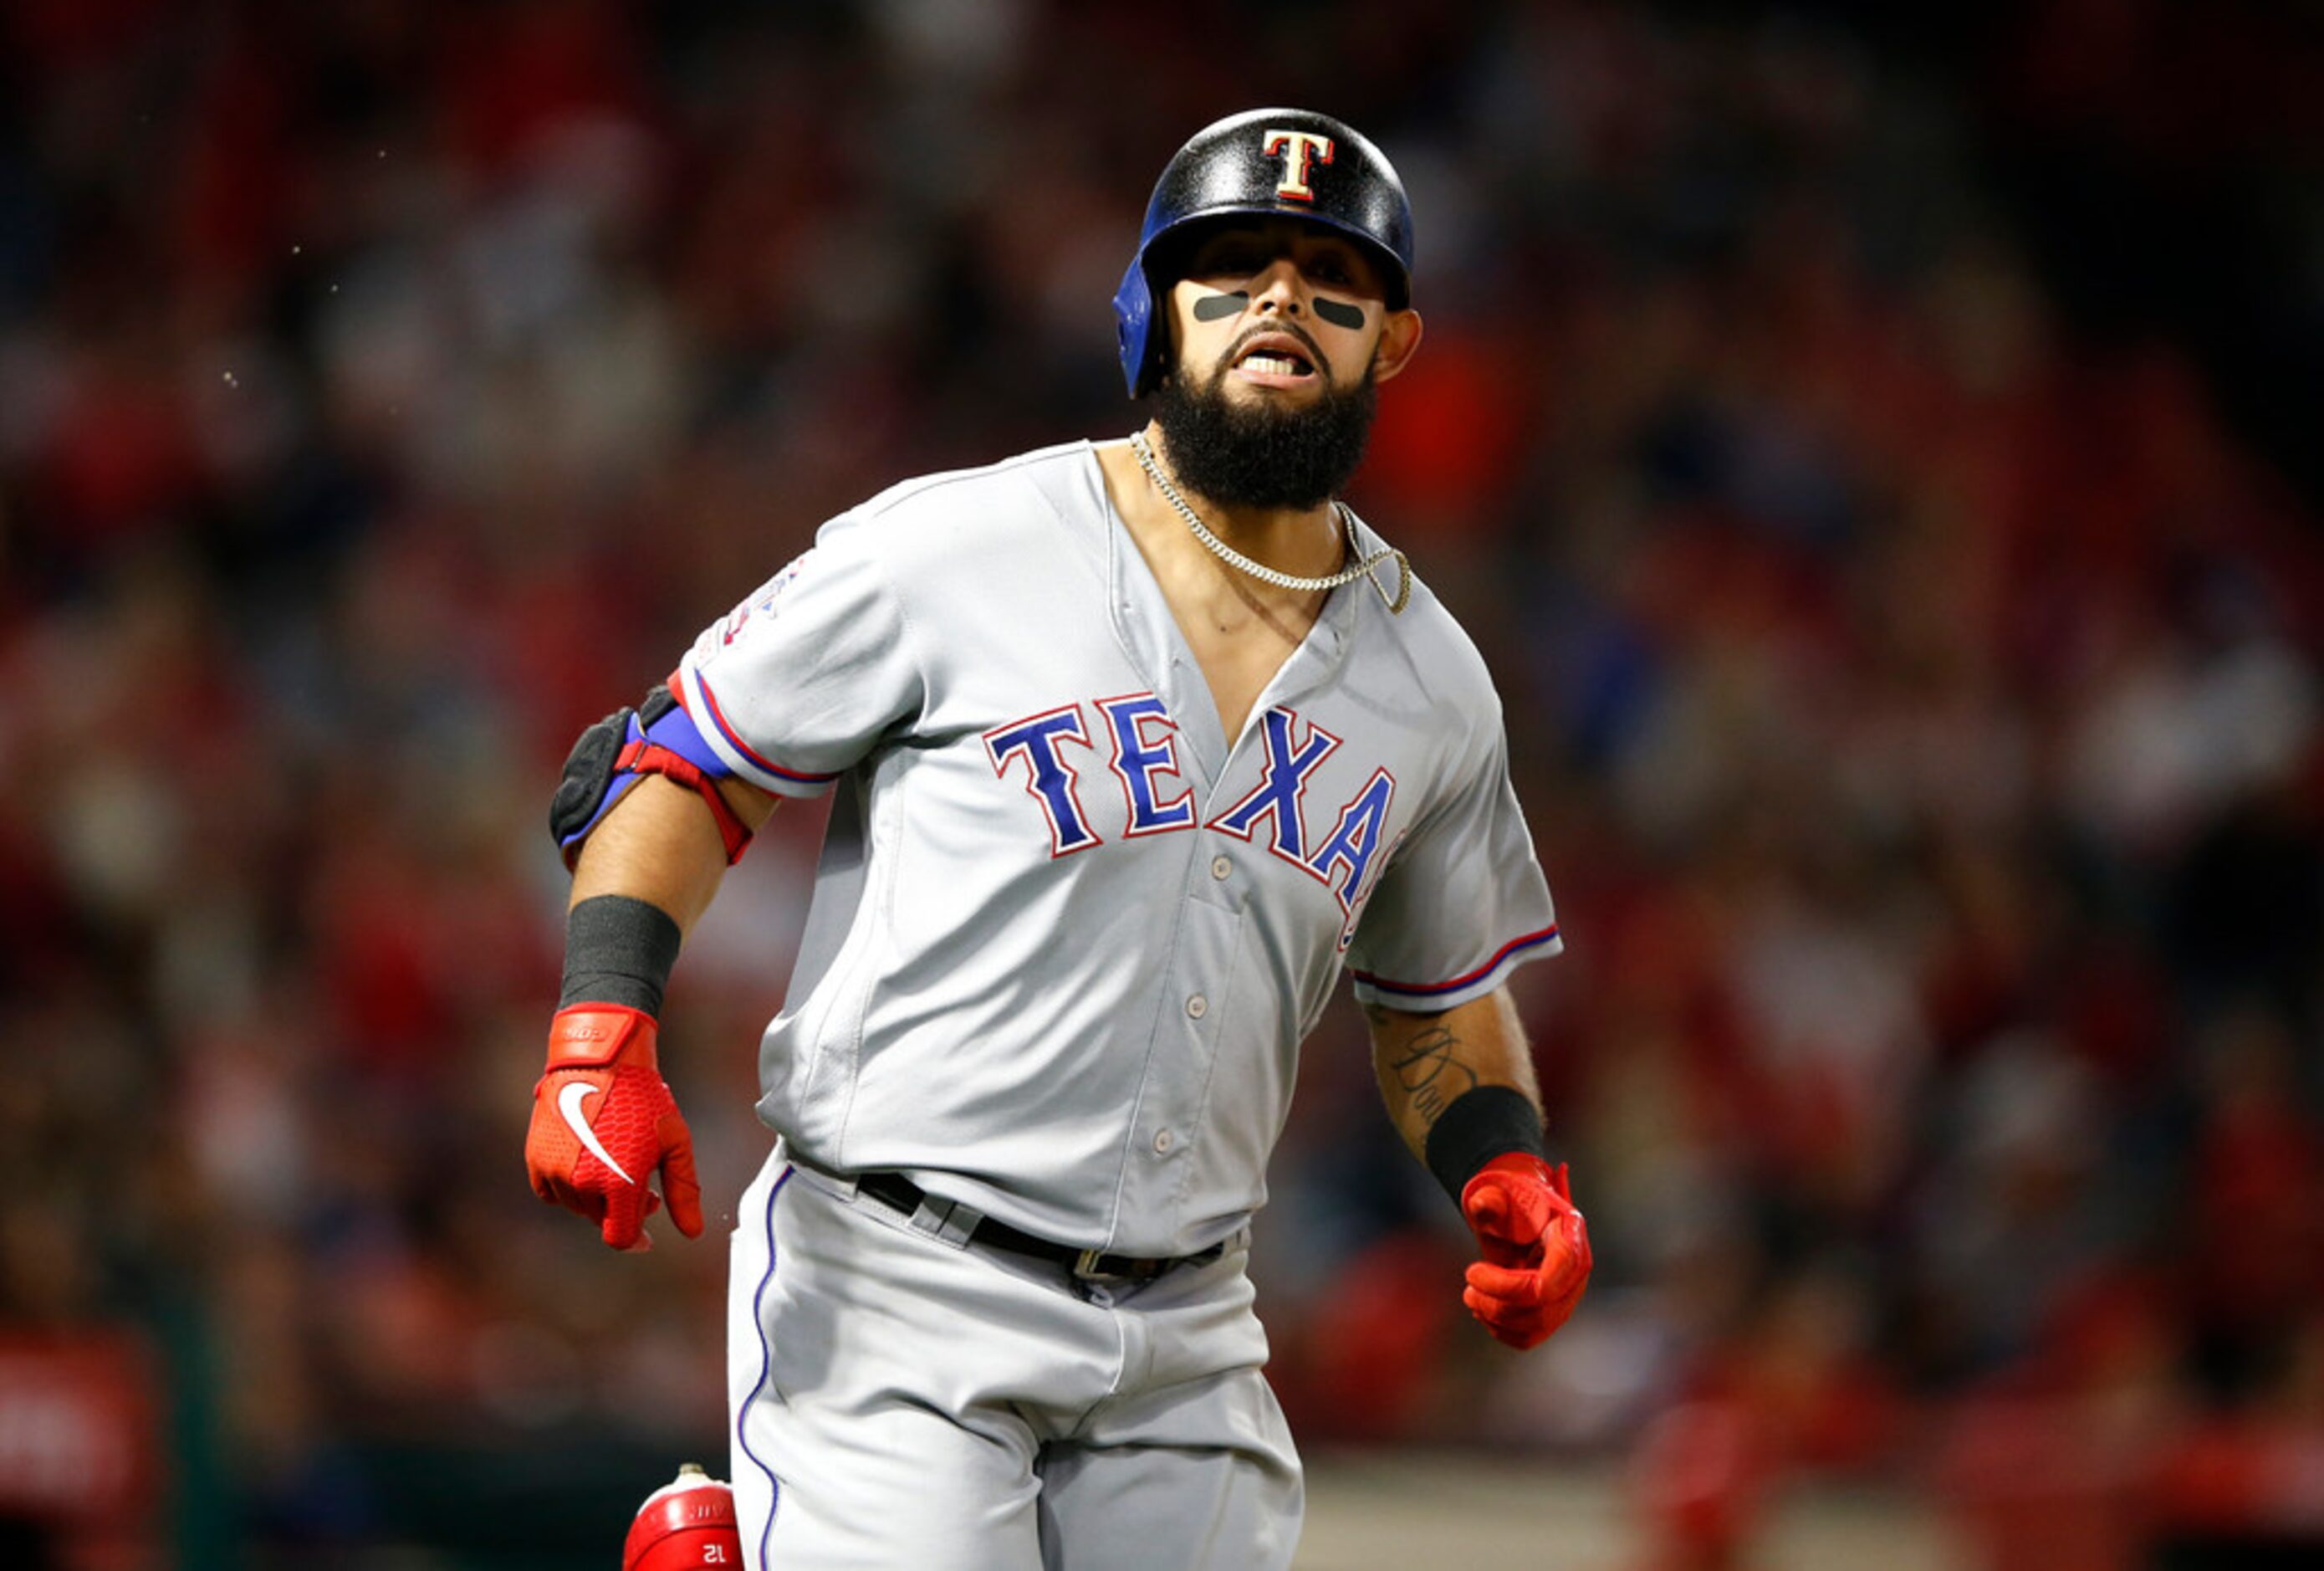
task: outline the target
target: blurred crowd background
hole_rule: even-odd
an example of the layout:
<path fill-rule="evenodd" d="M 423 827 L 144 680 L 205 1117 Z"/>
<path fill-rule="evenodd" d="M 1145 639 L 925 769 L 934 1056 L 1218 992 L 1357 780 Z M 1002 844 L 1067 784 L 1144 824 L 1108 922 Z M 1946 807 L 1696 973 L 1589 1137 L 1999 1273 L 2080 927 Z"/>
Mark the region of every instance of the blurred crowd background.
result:
<path fill-rule="evenodd" d="M 2324 758 L 2318 683 L 2324 589 L 2324 17 L 2314 6 L 2052 0 L 2019 6 L 1074 5 L 1062 0 L 872 0 L 788 5 L 16 0 L 0 22 L 0 1561 L 42 1564 L 379 1565 L 607 1565 L 631 1509 L 685 1455 L 724 1464 L 719 1238 L 619 1258 L 528 1192 L 519 1153 L 558 966 L 564 880 L 543 817 L 565 749 L 846 505 L 905 476 L 1129 428 L 1107 304 L 1160 164 L 1197 125 L 1253 103 L 1296 102 L 1350 117 L 1390 152 L 1414 193 L 1427 347 L 1392 389 L 1354 502 L 1464 618 L 1499 673 L 1524 797 L 1571 948 L 1517 983 L 1600 1264 L 1580 1317 L 1537 1354 L 1505 1355 L 1459 1308 L 1466 1234 L 1379 1114 L 1352 1011 L 1311 1042 L 1256 1261 L 1278 1390 L 1305 1443 L 1521 1448 L 1545 1470 L 1616 1463 L 1659 1563 L 1721 1565 L 1800 1480 L 1840 1479 L 1937 1502 L 1970 1565 L 2290 1565 L 2324 1526 Z M 794 809 L 752 849 L 678 971 L 664 1055 L 700 1141 L 714 1219 L 757 1166 L 751 1046 L 784 988 L 819 825 Z"/>

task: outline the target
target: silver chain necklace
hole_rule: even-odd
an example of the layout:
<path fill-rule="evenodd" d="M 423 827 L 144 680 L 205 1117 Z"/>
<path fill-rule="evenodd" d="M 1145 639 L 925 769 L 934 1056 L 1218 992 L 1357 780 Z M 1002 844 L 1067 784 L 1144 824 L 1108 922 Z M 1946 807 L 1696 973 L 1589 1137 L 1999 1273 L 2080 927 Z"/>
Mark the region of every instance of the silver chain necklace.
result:
<path fill-rule="evenodd" d="M 1162 472 L 1142 431 L 1130 436 L 1132 451 L 1152 484 L 1181 516 L 1197 540 L 1222 561 L 1250 577 L 1282 588 L 1305 592 L 1329 590 L 1361 578 L 1369 579 L 1391 615 L 1399 615 L 1408 603 L 1412 577 L 1406 557 L 1399 550 L 1388 548 L 1364 558 L 1351 511 L 1335 500 L 1333 506 L 1344 531 L 1350 554 L 1357 559 L 1351 566 L 1327 577 L 1305 578 L 1286 574 L 1247 558 L 1214 534 Z M 1372 570 L 1392 559 L 1398 571 L 1398 586 L 1392 597 Z"/>

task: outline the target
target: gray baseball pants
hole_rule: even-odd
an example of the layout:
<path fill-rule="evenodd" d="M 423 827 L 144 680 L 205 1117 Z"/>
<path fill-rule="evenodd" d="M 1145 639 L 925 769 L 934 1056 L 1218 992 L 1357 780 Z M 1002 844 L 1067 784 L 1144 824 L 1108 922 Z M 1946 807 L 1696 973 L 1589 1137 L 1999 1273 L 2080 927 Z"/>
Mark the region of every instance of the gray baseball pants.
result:
<path fill-rule="evenodd" d="M 733 1474 L 746 1564 L 756 1571 L 853 1567 L 1024 1571 L 1078 1568 L 1245 1571 L 1288 1565 L 1299 1533 L 1304 1501 L 1300 1465 L 1282 1414 L 1260 1372 L 1268 1353 L 1240 1242 L 1208 1265 L 1182 1267 L 1148 1283 L 1083 1288 L 1062 1267 L 958 1240 L 928 1206 L 910 1219 L 835 1177 L 790 1163 L 779 1145 L 742 1198 L 730 1279 L 729 1387 L 733 1423 Z"/>

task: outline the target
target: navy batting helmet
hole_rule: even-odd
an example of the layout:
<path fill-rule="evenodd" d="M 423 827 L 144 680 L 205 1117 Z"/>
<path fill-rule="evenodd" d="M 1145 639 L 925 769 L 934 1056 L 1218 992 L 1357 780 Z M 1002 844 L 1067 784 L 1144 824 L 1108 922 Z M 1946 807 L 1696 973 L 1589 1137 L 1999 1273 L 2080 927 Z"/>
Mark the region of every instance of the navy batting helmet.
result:
<path fill-rule="evenodd" d="M 1137 252 L 1114 298 L 1120 361 L 1130 396 L 1145 393 L 1157 379 L 1163 336 L 1152 331 L 1156 304 L 1175 280 L 1157 266 L 1169 236 L 1204 220 L 1233 215 L 1289 216 L 1338 231 L 1360 245 L 1383 272 L 1391 309 L 1408 307 L 1413 249 L 1411 211 L 1402 183 L 1384 153 L 1353 128 L 1329 116 L 1300 109 L 1269 108 L 1240 113 L 1207 126 L 1188 141 L 1167 165 L 1149 200 Z"/>

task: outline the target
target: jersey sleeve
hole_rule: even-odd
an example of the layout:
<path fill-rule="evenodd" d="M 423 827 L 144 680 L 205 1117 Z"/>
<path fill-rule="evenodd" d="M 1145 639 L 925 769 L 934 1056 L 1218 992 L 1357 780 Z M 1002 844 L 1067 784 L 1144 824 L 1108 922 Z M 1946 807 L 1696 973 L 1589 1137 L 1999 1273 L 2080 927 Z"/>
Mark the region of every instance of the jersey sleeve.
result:
<path fill-rule="evenodd" d="M 913 654 L 906 616 L 876 551 L 876 536 L 853 513 L 826 523 L 813 548 L 788 564 L 698 638 L 680 663 L 672 687 L 702 735 L 725 763 L 744 779 L 781 796 L 821 795 L 886 734 L 920 710 L 925 693 L 923 674 Z"/>
<path fill-rule="evenodd" d="M 1480 997 L 1497 988 L 1517 966 L 1561 952 L 1563 946 L 1551 896 L 1508 773 L 1504 736 L 1495 722 L 1489 746 L 1444 801 L 1421 820 L 1397 851 L 1362 913 L 1348 953 L 1355 993 L 1361 1003 L 1420 1012 L 1434 1012 Z"/>

